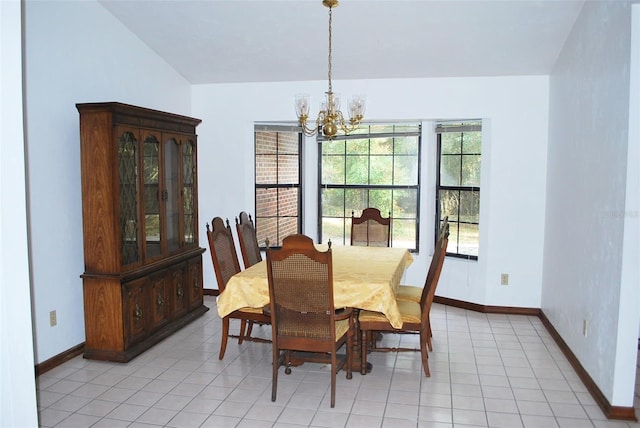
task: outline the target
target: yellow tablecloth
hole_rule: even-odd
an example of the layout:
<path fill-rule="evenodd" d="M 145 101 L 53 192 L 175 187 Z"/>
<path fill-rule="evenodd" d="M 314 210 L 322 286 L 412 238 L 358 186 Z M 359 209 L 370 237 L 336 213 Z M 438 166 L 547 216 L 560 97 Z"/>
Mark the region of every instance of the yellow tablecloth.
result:
<path fill-rule="evenodd" d="M 400 328 L 402 323 L 395 297 L 395 293 L 405 270 L 414 260 L 407 249 L 351 246 L 332 246 L 334 282 L 334 303 L 336 307 L 351 307 L 384 313 L 395 328 Z M 269 303 L 269 297 L 266 261 L 262 261 L 235 275 L 231 278 L 218 298 L 217 307 L 219 315 L 223 317 L 242 307 L 250 307 L 259 308 Z M 318 249 L 326 250 L 327 246 L 317 245 Z"/>

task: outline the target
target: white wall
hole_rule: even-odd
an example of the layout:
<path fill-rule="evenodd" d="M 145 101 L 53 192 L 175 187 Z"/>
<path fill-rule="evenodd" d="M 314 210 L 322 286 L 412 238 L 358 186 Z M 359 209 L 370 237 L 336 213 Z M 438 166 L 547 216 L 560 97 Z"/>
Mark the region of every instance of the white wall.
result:
<path fill-rule="evenodd" d="M 27 1 L 25 5 L 26 44 L 26 114 L 29 174 L 29 190 L 34 321 L 36 341 L 36 361 L 40 363 L 85 341 L 81 275 L 84 270 L 82 228 L 79 139 L 79 119 L 75 104 L 85 102 L 116 101 L 188 115 L 190 111 L 190 85 L 100 5 L 94 1 Z M 57 327 L 49 327 L 49 313 L 52 309 L 57 311 Z"/>
<path fill-rule="evenodd" d="M 21 37 L 22 33 L 21 4 L 19 0 L 0 1 L 0 142 L 0 230 L 0 422 L 1 427 L 37 427 L 37 408 L 35 388 L 35 380 L 33 375 L 34 359 L 31 312 L 31 290 L 29 284 L 29 272 L 27 238 L 25 151 L 22 115 L 23 96 L 22 92 Z"/>
<path fill-rule="evenodd" d="M 634 379 L 638 322 L 638 173 L 637 86 L 634 94 L 630 89 L 631 27 L 630 6 L 627 2 L 586 2 L 569 38 L 563 49 L 550 80 L 550 111 L 547 201 L 542 299 L 543 311 L 613 406 L 633 406 Z M 630 93 L 635 107 L 635 129 L 630 131 Z M 583 336 L 583 320 L 588 322 L 587 337 Z M 636 235 L 624 237 L 630 232 Z"/>
<path fill-rule="evenodd" d="M 434 200 L 433 196 L 435 143 L 431 119 L 463 118 L 484 118 L 480 225 L 481 237 L 479 262 L 470 262 L 449 258 L 445 263 L 437 295 L 488 305 L 539 308 L 540 302 L 544 215 L 548 102 L 548 78 L 543 76 L 519 77 L 336 81 L 333 87 L 343 95 L 364 93 L 368 95 L 367 120 L 422 119 L 426 121 L 423 167 L 423 193 L 421 201 L 421 247 L 405 277 L 405 283 L 421 286 L 424 282 L 432 247 Z M 297 93 L 309 93 L 320 97 L 326 89 L 326 81 L 253 84 L 195 85 L 192 94 L 193 115 L 204 120 L 199 129 L 199 173 L 201 242 L 206 245 L 204 223 L 216 216 L 228 217 L 232 225 L 240 210 L 254 211 L 253 126 L 256 121 L 294 121 L 293 98 Z M 311 139 L 304 146 L 306 159 L 304 232 L 316 238 L 316 147 Z M 209 261 L 205 266 L 205 287 L 217 288 L 212 267 Z M 500 273 L 510 273 L 510 286 L 500 286 Z"/>

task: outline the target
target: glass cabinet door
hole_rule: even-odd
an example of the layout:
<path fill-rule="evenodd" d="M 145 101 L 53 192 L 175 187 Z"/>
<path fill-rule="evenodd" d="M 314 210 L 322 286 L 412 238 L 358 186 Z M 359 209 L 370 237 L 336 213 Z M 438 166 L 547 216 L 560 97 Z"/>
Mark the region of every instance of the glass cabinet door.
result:
<path fill-rule="evenodd" d="M 166 220 L 166 234 L 167 250 L 171 253 L 179 249 L 181 244 L 180 239 L 180 180 L 179 176 L 180 172 L 180 147 L 178 138 L 171 136 L 164 136 L 164 182 L 166 195 L 164 196 Z"/>
<path fill-rule="evenodd" d="M 196 191 L 196 144 L 194 140 L 189 140 L 182 145 L 183 151 L 183 157 L 182 161 L 183 167 L 183 192 L 182 190 L 184 240 L 184 243 L 187 245 L 196 243 L 196 207 L 195 203 Z"/>
<path fill-rule="evenodd" d="M 160 144 L 158 138 L 154 135 L 149 135 L 144 139 L 143 150 L 143 194 L 144 208 L 145 257 L 148 259 L 162 255 L 161 201 L 160 200 L 162 196 L 160 186 L 160 173 L 159 169 L 160 163 Z"/>
<path fill-rule="evenodd" d="M 137 198 L 138 145 L 137 139 L 134 133 L 128 130 L 119 129 L 116 135 L 119 135 L 118 140 L 118 162 L 120 211 L 121 264 L 124 266 L 140 261 L 140 252 L 138 232 L 138 218 L 137 213 L 138 209 Z"/>

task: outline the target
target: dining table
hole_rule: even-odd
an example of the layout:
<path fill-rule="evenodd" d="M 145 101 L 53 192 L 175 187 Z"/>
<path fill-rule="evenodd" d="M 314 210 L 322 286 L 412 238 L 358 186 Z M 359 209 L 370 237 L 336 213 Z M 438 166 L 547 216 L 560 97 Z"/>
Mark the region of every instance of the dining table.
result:
<path fill-rule="evenodd" d="M 343 246 L 331 245 L 333 272 L 334 302 L 335 308 L 352 308 L 379 312 L 385 315 L 393 327 L 398 328 L 402 326 L 401 315 L 396 301 L 395 294 L 406 269 L 413 261 L 412 253 L 403 248 L 354 246 Z M 217 299 L 217 309 L 220 317 L 225 317 L 234 311 L 244 307 L 261 308 L 269 303 L 269 291 L 266 261 L 263 260 L 231 277 Z M 324 251 L 328 249 L 328 244 L 315 244 L 318 250 Z M 358 341 L 361 334 L 357 334 Z"/>

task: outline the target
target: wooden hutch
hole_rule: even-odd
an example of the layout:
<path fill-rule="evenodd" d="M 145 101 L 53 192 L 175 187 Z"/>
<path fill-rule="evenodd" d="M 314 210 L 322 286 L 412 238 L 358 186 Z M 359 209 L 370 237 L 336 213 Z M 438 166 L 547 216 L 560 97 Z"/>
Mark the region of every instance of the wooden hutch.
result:
<path fill-rule="evenodd" d="M 202 249 L 198 241 L 197 143 L 196 126 L 202 121 L 193 118 L 114 102 L 76 104 L 80 117 L 81 163 L 85 271 L 82 275 L 86 340 L 84 358 L 126 362 L 209 310 L 203 304 Z"/>

